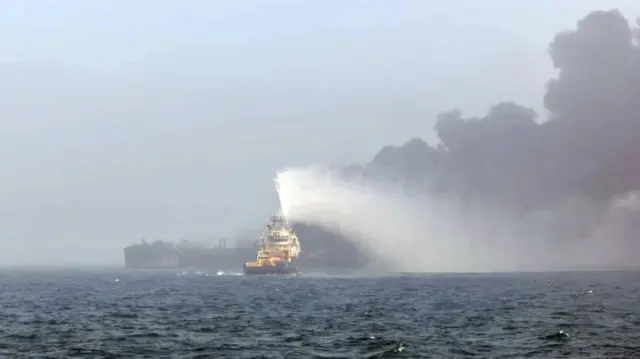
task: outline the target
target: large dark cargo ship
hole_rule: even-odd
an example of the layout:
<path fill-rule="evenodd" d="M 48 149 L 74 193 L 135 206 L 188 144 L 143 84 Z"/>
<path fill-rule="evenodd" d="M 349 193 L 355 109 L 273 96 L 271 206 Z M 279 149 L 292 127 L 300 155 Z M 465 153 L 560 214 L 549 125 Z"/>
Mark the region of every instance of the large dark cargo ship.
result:
<path fill-rule="evenodd" d="M 159 241 L 149 243 L 145 241 L 124 248 L 125 265 L 128 269 L 181 268 L 229 270 L 243 270 L 243 263 L 254 260 L 259 249 L 259 242 L 246 244 L 239 247 L 228 247 L 225 240 L 221 240 L 214 244 L 185 241 L 178 243 Z M 296 266 L 306 271 L 327 269 L 346 270 L 363 268 L 369 262 L 370 254 L 359 242 L 347 239 L 338 233 L 331 233 L 319 227 L 293 223 L 292 229 L 305 244 L 305 250 L 296 261 Z"/>
<path fill-rule="evenodd" d="M 185 241 L 177 244 L 172 242 L 158 241 L 151 243 L 144 242 L 129 246 L 124 249 L 125 265 L 128 268 L 143 268 L 147 269 L 160 268 L 207 268 L 228 269 L 237 268 L 239 263 L 255 255 L 256 247 L 236 248 L 230 248 L 226 246 L 226 241 L 221 240 L 218 244 L 213 246 L 199 243 L 192 243 Z"/>

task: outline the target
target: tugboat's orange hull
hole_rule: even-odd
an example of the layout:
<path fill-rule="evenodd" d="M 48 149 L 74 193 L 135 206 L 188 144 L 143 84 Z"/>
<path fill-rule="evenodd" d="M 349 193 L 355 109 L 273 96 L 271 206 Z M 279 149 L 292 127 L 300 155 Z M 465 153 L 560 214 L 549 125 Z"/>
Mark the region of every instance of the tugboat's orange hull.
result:
<path fill-rule="evenodd" d="M 264 275 L 268 274 L 283 275 L 294 275 L 298 273 L 298 269 L 294 266 L 287 262 L 279 261 L 274 264 L 276 265 L 268 264 L 264 264 L 260 265 L 256 262 L 251 262 L 243 264 L 243 271 L 245 275 Z"/>

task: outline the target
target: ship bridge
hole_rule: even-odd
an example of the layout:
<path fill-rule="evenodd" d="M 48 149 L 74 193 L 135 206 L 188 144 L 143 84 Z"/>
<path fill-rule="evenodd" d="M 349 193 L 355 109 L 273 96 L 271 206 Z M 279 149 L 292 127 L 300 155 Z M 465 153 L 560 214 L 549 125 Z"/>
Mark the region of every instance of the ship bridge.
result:
<path fill-rule="evenodd" d="M 282 228 L 284 229 L 270 230 L 268 234 L 268 239 L 269 241 L 278 242 L 286 242 L 291 240 L 293 235 L 289 230 Z"/>

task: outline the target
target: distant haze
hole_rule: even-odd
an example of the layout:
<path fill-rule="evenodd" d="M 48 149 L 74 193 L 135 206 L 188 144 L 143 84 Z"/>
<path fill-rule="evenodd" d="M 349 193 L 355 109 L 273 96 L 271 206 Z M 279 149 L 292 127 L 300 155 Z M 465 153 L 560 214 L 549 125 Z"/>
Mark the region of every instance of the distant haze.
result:
<path fill-rule="evenodd" d="M 592 10 L 618 8 L 631 19 L 640 14 L 638 1 L 539 1 L 522 3 L 499 1 L 451 1 L 439 4 L 423 1 L 245 1 L 221 2 L 127 1 L 91 2 L 75 0 L 25 1 L 7 3 L 0 14 L 0 136 L 0 265 L 97 263 L 122 264 L 122 247 L 144 238 L 174 240 L 192 236 L 231 236 L 259 225 L 279 206 L 272 178 L 280 169 L 314 164 L 365 163 L 383 146 L 418 136 L 435 143 L 434 125 L 438 112 L 455 107 L 470 115 L 482 115 L 493 104 L 506 99 L 531 107 L 544 116 L 545 83 L 555 73 L 547 53 L 549 41 L 562 29 L 575 27 L 575 22 Z"/>

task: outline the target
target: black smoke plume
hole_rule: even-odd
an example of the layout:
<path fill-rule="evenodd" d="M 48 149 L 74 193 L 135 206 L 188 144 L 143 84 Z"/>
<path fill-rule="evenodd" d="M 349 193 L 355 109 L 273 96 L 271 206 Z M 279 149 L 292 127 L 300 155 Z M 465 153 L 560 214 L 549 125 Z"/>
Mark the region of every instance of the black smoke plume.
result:
<path fill-rule="evenodd" d="M 466 118 L 460 110 L 454 109 L 441 113 L 436 120 L 435 127 L 440 143 L 430 145 L 417 137 L 400 146 L 386 146 L 377 153 L 369 164 L 351 166 L 342 170 L 345 177 L 400 184 L 409 195 L 456 196 L 465 208 L 499 207 L 521 217 L 561 207 L 569 201 L 573 201 L 576 214 L 557 219 L 562 222 L 554 230 L 559 238 L 597 238 L 601 241 L 613 241 L 613 233 L 628 246 L 622 252 L 640 249 L 640 222 L 633 194 L 640 189 L 640 39 L 638 31 L 640 20 L 633 27 L 618 10 L 592 12 L 577 22 L 576 28 L 558 33 L 551 41 L 548 51 L 558 74 L 548 82 L 544 102 L 548 114 L 542 115 L 527 107 L 508 101 L 496 104 L 482 117 Z M 305 231 L 317 237 L 319 228 L 299 227 L 302 237 Z M 581 222 L 568 229 L 561 229 L 569 222 Z M 591 207 L 593 214 L 576 213 Z M 616 227 L 616 231 L 602 229 Z"/>

